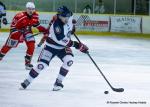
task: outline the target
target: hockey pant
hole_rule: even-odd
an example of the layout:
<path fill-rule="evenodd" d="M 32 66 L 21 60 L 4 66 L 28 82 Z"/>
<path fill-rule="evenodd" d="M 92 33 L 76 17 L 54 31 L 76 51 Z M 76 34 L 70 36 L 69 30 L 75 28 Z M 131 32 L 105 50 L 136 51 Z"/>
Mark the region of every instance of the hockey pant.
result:
<path fill-rule="evenodd" d="M 61 60 L 63 63 L 61 67 L 59 72 L 58 79 L 62 80 L 67 74 L 69 70 L 69 69 L 73 63 L 73 56 L 72 52 L 70 48 L 60 49 L 62 50 L 55 49 L 48 46 L 45 46 L 43 50 L 42 50 L 40 55 L 36 66 L 31 70 L 29 74 L 32 78 L 36 78 L 42 70 L 46 69 L 49 65 L 50 61 L 56 56 L 60 59 L 61 59 Z"/>
<path fill-rule="evenodd" d="M 27 47 L 26 56 L 27 56 L 31 57 L 28 59 L 32 59 L 31 58 L 34 52 L 35 46 L 35 40 L 33 36 L 32 37 L 32 33 L 28 33 L 24 35 L 20 32 L 19 31 L 15 31 L 11 33 L 10 34 L 5 44 L 2 48 L 0 52 L 0 55 L 4 56 L 8 53 L 6 52 L 9 52 L 11 48 L 15 48 L 19 45 L 18 44 L 23 42 L 24 40 L 25 42 Z M 28 63 L 32 60 L 29 61 L 29 60 L 27 61 L 25 62 Z"/>

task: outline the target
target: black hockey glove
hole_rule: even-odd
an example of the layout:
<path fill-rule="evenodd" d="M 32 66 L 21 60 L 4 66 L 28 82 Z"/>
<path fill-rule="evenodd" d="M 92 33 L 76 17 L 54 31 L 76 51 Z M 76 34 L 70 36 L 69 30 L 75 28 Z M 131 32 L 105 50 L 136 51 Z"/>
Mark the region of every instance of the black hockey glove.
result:
<path fill-rule="evenodd" d="M 7 19 L 5 18 L 3 18 L 2 22 L 3 20 L 3 24 L 7 25 L 8 23 Z"/>
<path fill-rule="evenodd" d="M 74 34 L 76 30 L 75 26 L 77 22 L 76 21 L 74 18 L 72 21 L 73 26 L 71 34 Z"/>

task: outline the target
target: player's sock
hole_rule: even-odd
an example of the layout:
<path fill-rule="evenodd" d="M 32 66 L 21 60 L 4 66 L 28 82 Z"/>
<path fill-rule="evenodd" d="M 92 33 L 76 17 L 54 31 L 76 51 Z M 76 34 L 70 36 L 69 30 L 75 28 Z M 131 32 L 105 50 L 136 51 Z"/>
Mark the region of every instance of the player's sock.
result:
<path fill-rule="evenodd" d="M 30 70 L 32 71 L 30 71 L 28 76 L 27 79 L 23 80 L 25 81 L 21 83 L 22 88 L 26 89 L 29 85 L 39 74 L 33 69 Z"/>
<path fill-rule="evenodd" d="M 30 83 L 28 79 L 25 79 L 24 82 L 21 83 L 22 88 L 25 89 L 27 88 Z"/>
<path fill-rule="evenodd" d="M 34 79 L 34 78 L 29 75 L 28 74 L 27 80 L 31 83 Z"/>
<path fill-rule="evenodd" d="M 33 66 L 31 63 L 32 56 L 26 55 L 25 58 L 25 68 L 26 70 L 30 70 L 34 67 Z"/>

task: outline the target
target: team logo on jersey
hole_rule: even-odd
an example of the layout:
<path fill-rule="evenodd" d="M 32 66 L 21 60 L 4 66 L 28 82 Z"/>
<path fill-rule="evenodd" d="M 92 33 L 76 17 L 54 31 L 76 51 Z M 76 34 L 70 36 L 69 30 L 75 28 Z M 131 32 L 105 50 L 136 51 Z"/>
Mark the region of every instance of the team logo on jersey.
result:
<path fill-rule="evenodd" d="M 38 69 L 43 70 L 44 69 L 44 65 L 42 64 L 38 64 Z"/>
<path fill-rule="evenodd" d="M 57 34 L 60 34 L 61 33 L 61 29 L 58 25 L 56 28 L 55 26 L 55 30 Z"/>

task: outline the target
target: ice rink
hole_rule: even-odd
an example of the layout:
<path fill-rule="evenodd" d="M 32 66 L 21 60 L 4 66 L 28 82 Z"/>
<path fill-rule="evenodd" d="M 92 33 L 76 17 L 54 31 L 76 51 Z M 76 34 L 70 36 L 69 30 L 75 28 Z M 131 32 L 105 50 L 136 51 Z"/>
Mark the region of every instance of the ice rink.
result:
<path fill-rule="evenodd" d="M 69 74 L 67 76 L 64 81 L 64 87 L 61 91 L 57 92 L 53 92 L 52 90 L 54 82 L 58 74 L 60 67 L 62 63 L 57 57 L 52 60 L 48 69 L 42 72 L 41 73 L 26 90 L 19 90 L 20 84 L 28 75 L 29 71 L 25 70 L 24 65 L 24 59 L 26 48 L 24 43 L 19 45 L 17 48 L 11 50 L 4 58 L 0 63 L 0 107 L 150 107 L 150 40 L 125 38 L 109 37 L 84 36 L 82 36 L 81 34 L 79 37 L 90 49 L 90 53 L 93 58 L 100 68 L 106 77 L 114 87 L 119 88 L 123 88 L 126 90 L 122 93 L 117 93 L 112 91 L 104 79 L 86 54 L 84 54 L 73 48 L 72 49 L 74 53 L 74 63 L 70 70 Z M 0 49 L 5 42 L 8 36 L 8 33 L 0 33 Z M 36 48 L 35 53 L 33 59 L 33 64 L 36 64 L 36 61 L 40 52 L 41 48 Z M 41 36 L 36 37 L 37 44 L 41 37 Z M 109 91 L 109 94 L 104 94 L 105 89 Z"/>

